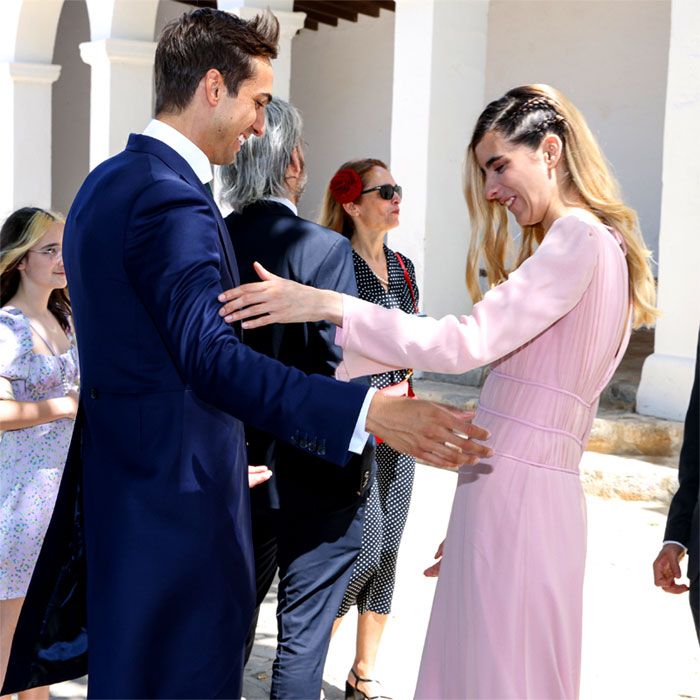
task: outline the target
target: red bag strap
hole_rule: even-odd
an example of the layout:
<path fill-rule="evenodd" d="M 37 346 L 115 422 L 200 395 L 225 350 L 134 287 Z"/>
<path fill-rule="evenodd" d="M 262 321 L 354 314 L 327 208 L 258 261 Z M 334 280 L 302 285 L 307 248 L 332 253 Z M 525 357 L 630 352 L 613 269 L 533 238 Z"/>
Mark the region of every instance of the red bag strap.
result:
<path fill-rule="evenodd" d="M 397 252 L 394 253 L 401 267 L 408 287 L 412 297 L 415 313 L 419 313 L 419 309 L 417 303 L 416 298 L 411 280 L 405 264 L 403 260 L 401 255 Z"/>

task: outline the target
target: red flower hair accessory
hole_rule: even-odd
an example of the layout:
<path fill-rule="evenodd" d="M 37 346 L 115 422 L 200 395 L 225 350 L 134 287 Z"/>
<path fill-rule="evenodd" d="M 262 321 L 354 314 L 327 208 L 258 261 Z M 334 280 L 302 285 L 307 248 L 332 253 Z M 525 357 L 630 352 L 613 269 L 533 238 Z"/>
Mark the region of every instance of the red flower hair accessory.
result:
<path fill-rule="evenodd" d="M 338 203 L 343 204 L 355 201 L 361 195 L 363 188 L 363 183 L 358 173 L 354 170 L 350 168 L 346 168 L 337 172 L 330 181 L 329 187 L 331 195 Z"/>

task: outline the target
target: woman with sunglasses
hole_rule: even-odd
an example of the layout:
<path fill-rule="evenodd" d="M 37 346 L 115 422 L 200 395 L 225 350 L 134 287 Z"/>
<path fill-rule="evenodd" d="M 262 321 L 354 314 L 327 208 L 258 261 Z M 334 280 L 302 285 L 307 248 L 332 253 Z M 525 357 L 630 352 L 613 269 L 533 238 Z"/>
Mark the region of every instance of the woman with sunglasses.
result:
<path fill-rule="evenodd" d="M 78 361 L 75 339 L 71 326 L 71 309 L 66 290 L 66 280 L 61 254 L 64 221 L 60 216 L 37 208 L 25 207 L 11 214 L 0 229 L 0 404 L 0 422 L 4 432 L 0 434 L 0 688 L 4 677 L 12 640 L 21 608 L 54 506 L 71 437 L 77 408 Z M 49 699 L 47 686 L 18 693 L 20 700 Z"/>
<path fill-rule="evenodd" d="M 259 316 L 243 328 L 274 322 L 329 320 L 340 327 L 336 339 L 342 347 L 348 375 L 407 362 L 426 370 L 460 373 L 488 363 L 492 368 L 482 388 L 475 420 L 490 431 L 494 456 L 476 467 L 461 467 L 439 570 L 439 577 L 416 689 L 416 698 L 463 698 L 574 699 L 579 694 L 584 564 L 586 551 L 586 511 L 578 470 L 602 392 L 626 351 L 631 327 L 653 324 L 656 318 L 654 281 L 635 212 L 622 201 L 620 190 L 584 117 L 564 95 L 548 85 L 527 85 L 513 89 L 486 106 L 477 121 L 466 155 L 465 192 L 473 231 L 467 261 L 467 286 L 475 304 L 469 317 L 410 318 L 323 290 L 311 290 L 259 272 L 267 281 L 221 295 L 227 321 Z M 518 257 L 510 258 L 509 212 L 520 228 Z M 491 288 L 483 295 L 479 285 L 479 269 L 484 265 Z"/>
<path fill-rule="evenodd" d="M 356 645 L 356 655 L 346 683 L 345 698 L 385 698 L 373 674 L 379 644 L 390 611 L 394 586 L 397 556 L 410 502 L 415 466 L 414 457 L 397 452 L 385 444 L 379 444 L 376 451 L 377 473 L 368 498 L 360 552 L 334 626 L 334 633 L 352 605 L 357 604 L 359 612 Z M 325 193 L 319 223 L 346 236 L 351 242 L 359 298 L 390 309 L 398 309 L 410 315 L 418 312 L 418 292 L 413 264 L 408 258 L 389 249 L 384 242 L 386 233 L 398 226 L 402 192 L 384 163 L 376 158 L 346 162 L 333 177 Z M 370 377 L 371 385 L 394 395 L 412 395 L 409 369 L 393 369 Z"/>

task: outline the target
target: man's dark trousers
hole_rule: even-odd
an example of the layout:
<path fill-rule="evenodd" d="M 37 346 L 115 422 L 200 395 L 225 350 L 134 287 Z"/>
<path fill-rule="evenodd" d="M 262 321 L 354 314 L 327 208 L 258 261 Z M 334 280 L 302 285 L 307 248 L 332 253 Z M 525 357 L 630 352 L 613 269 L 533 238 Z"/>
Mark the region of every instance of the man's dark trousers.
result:
<path fill-rule="evenodd" d="M 285 700 L 319 698 L 331 630 L 361 544 L 363 506 L 373 464 L 373 440 L 368 443 L 362 455 L 356 455 L 341 469 L 324 460 L 325 445 L 301 431 L 295 438 L 300 449 L 274 439 L 268 434 L 246 425 L 249 464 L 266 464 L 273 472 L 273 478 L 251 491 L 257 606 L 247 645 L 248 655 L 252 648 L 259 607 L 279 569 L 278 609 L 278 642 L 271 687 L 271 697 Z M 270 201 L 254 203 L 225 220 L 239 261 L 242 283 L 257 280 L 251 264 L 256 260 L 273 273 L 305 284 L 357 295 L 350 242 L 338 234 L 295 215 L 285 204 Z M 335 327 L 324 322 L 272 326 L 244 333 L 244 341 L 256 350 L 309 373 L 332 375 L 342 356 L 334 341 Z"/>
<path fill-rule="evenodd" d="M 259 608 L 279 569 L 277 621 L 278 625 L 278 650 L 273 666 L 271 698 L 307 698 L 312 688 L 320 689 L 333 624 L 360 548 L 364 510 L 364 505 L 350 507 L 331 514 L 291 514 L 282 510 L 262 510 L 253 512 L 253 536 L 256 568 L 257 606 L 248 642 L 248 654 L 252 649 Z"/>

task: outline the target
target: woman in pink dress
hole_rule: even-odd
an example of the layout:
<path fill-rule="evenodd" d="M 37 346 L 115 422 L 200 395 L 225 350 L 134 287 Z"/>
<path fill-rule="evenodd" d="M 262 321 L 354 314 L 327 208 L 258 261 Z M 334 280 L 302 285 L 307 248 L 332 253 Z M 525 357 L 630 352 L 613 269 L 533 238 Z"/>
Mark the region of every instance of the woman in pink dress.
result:
<path fill-rule="evenodd" d="M 460 470 L 416 691 L 418 699 L 576 698 L 579 692 L 583 580 L 586 546 L 586 512 L 577 469 L 596 413 L 599 396 L 623 356 L 632 326 L 654 323 L 654 283 L 634 211 L 625 205 L 594 138 L 580 113 L 561 93 L 546 85 L 531 85 L 513 89 L 487 106 L 478 120 L 466 156 L 466 194 L 473 232 L 467 263 L 467 285 L 475 303 L 470 316 L 436 319 L 411 317 L 322 290 L 294 287 L 259 270 L 265 282 L 227 293 L 223 314 L 235 319 L 270 314 L 246 323 L 251 327 L 274 322 L 327 319 L 338 324 L 337 341 L 344 349 L 344 376 L 371 373 L 390 366 L 459 373 L 487 364 L 492 367 L 481 393 L 475 421 L 489 430 L 494 457 Z M 508 209 L 521 228 L 521 243 L 514 267 L 508 266 Z M 482 298 L 477 272 L 483 263 L 491 289 Z"/>

